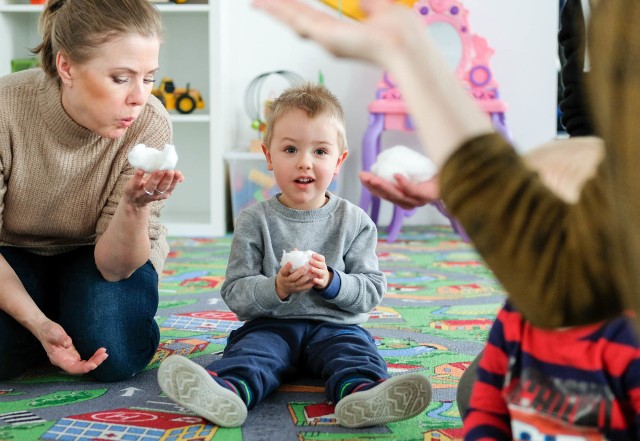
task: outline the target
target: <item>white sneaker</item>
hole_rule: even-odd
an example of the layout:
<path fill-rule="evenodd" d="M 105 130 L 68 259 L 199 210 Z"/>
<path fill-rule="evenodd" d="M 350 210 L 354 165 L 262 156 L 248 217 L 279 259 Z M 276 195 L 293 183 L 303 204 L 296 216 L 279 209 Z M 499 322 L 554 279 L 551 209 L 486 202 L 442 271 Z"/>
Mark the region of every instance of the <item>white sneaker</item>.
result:
<path fill-rule="evenodd" d="M 342 426 L 350 428 L 358 428 L 371 426 L 409 419 L 419 414 L 425 410 L 431 401 L 432 392 L 430 383 L 424 375 L 417 373 L 410 373 L 391 378 L 370 389 L 360 392 L 354 392 L 341 399 L 335 407 L 334 413 L 338 423 Z"/>
<path fill-rule="evenodd" d="M 247 408 L 242 399 L 235 393 L 217 383 L 203 367 L 182 356 L 173 355 L 166 358 L 161 364 L 158 371 L 158 381 L 162 390 L 168 397 L 204 418 L 222 427 L 237 427 L 243 424 L 247 416 Z"/>

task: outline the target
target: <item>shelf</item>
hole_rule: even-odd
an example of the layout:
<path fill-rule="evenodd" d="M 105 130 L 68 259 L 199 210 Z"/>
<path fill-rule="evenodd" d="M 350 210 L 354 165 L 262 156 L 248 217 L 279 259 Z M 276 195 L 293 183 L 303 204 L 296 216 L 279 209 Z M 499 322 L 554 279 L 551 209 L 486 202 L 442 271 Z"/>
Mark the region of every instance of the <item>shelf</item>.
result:
<path fill-rule="evenodd" d="M 186 13 L 209 12 L 210 8 L 209 4 L 180 4 L 182 5 L 174 4 L 155 4 L 159 11 L 170 13 Z M 43 5 L 35 4 L 0 4 L 0 12 L 17 13 L 40 13 L 43 9 Z"/>
<path fill-rule="evenodd" d="M 207 4 L 156 4 L 157 8 L 162 12 L 175 13 L 184 13 L 205 12 L 209 12 L 210 8 L 211 7 Z"/>
<path fill-rule="evenodd" d="M 211 224 L 208 220 L 200 222 L 194 222 L 192 217 L 189 219 L 168 219 L 170 220 L 163 219 L 161 222 L 167 229 L 169 236 L 180 237 L 211 237 L 218 234 L 213 234 L 212 231 Z"/>
<path fill-rule="evenodd" d="M 40 13 L 44 7 L 42 5 L 20 4 L 0 4 L 0 12 L 19 13 Z"/>
<path fill-rule="evenodd" d="M 178 186 L 162 212 L 161 221 L 173 236 L 210 236 L 224 234 L 227 228 L 226 205 L 226 178 L 224 171 L 223 149 L 219 146 L 229 144 L 220 141 L 221 125 L 219 110 L 213 103 L 220 103 L 220 86 L 213 80 L 220 75 L 216 53 L 219 49 L 219 30 L 221 22 L 221 3 L 202 0 L 189 0 L 185 4 L 165 3 L 154 3 L 163 18 L 166 39 L 160 48 L 158 81 L 165 76 L 172 77 L 177 87 L 184 87 L 189 84 L 200 92 L 206 107 L 185 115 L 171 110 L 170 116 L 173 127 L 173 142 L 179 154 L 179 167 L 185 176 L 185 182 Z M 29 48 L 37 46 L 40 40 L 37 30 L 39 16 L 45 7 L 41 4 L 29 4 L 27 0 L 0 0 L 0 75 L 10 74 L 11 59 L 31 56 Z"/>
<path fill-rule="evenodd" d="M 172 122 L 177 123 L 210 123 L 211 119 L 210 115 L 206 114 L 170 114 Z"/>

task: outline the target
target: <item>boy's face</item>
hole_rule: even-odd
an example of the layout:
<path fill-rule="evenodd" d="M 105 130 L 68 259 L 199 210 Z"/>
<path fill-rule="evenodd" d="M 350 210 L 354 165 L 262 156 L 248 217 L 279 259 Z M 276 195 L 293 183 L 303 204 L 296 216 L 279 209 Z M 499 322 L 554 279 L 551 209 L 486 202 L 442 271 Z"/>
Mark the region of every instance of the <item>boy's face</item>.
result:
<path fill-rule="evenodd" d="M 334 176 L 338 174 L 341 164 L 347 156 L 347 152 L 340 153 L 337 130 L 321 116 L 310 119 L 303 110 L 295 109 L 282 116 L 273 129 L 272 141 L 269 149 L 263 146 L 269 170 L 273 171 L 277 183 L 282 192 L 280 201 L 289 208 L 304 210 L 316 209 L 322 207 L 326 202 L 325 192 Z"/>

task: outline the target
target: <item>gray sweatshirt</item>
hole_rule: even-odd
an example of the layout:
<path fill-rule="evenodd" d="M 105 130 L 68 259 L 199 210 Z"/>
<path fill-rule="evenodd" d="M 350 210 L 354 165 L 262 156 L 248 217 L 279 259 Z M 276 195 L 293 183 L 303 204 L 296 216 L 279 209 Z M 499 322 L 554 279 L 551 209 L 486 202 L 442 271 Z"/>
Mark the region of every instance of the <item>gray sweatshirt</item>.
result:
<path fill-rule="evenodd" d="M 337 323 L 356 324 L 366 322 L 369 312 L 380 303 L 386 290 L 386 278 L 379 269 L 376 252 L 377 238 L 376 226 L 364 211 L 352 203 L 328 192 L 329 202 L 317 210 L 297 210 L 289 208 L 280 203 L 277 196 L 243 210 L 237 218 L 225 280 L 220 294 L 228 306 L 242 321 L 262 317 L 323 320 Z M 334 272 L 334 279 L 339 278 L 339 289 L 334 298 L 324 298 L 318 290 L 312 289 L 293 294 L 286 300 L 280 300 L 275 291 L 275 281 L 283 251 L 288 252 L 295 248 L 302 251 L 311 250 L 324 256 L 327 264 Z"/>

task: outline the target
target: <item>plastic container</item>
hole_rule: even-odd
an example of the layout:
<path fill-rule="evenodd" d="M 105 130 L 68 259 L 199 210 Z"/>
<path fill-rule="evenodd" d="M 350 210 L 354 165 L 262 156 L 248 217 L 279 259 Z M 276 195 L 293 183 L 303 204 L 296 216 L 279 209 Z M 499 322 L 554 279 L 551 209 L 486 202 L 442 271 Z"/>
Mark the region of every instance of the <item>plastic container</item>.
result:
<path fill-rule="evenodd" d="M 234 224 L 237 217 L 240 211 L 256 203 L 270 198 L 279 192 L 275 179 L 271 171 L 268 170 L 266 160 L 263 153 L 259 152 L 237 151 L 226 152 L 224 156 L 228 166 L 229 172 L 229 185 L 231 196 L 231 205 Z"/>
<path fill-rule="evenodd" d="M 240 211 L 258 202 L 266 200 L 280 192 L 272 172 L 268 170 L 266 160 L 262 152 L 237 151 L 228 151 L 224 156 L 228 166 L 229 174 L 229 186 L 230 190 L 232 214 L 234 223 Z M 337 192 L 337 180 L 335 179 L 329 187 L 329 191 L 333 193 Z"/>

